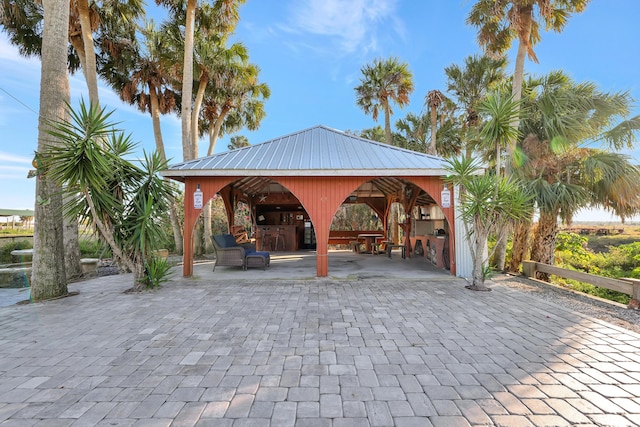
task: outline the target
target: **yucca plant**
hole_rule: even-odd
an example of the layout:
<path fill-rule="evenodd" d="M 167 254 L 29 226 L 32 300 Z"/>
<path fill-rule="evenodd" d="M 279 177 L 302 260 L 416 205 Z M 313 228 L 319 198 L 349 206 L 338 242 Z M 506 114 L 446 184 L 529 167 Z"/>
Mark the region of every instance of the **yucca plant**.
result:
<path fill-rule="evenodd" d="M 484 282 L 486 278 L 486 267 L 489 257 L 485 257 L 488 239 L 489 235 L 517 220 L 528 217 L 532 208 L 529 197 L 517 182 L 509 178 L 500 177 L 493 174 L 484 174 L 477 161 L 464 157 L 460 159 L 450 159 L 446 168 L 450 174 L 446 181 L 455 186 L 458 192 L 459 204 L 459 214 L 463 222 L 467 240 L 473 261 L 472 283 L 468 288 L 474 290 L 489 290 L 485 286 Z"/>
<path fill-rule="evenodd" d="M 63 190 L 73 196 L 65 206 L 65 215 L 78 216 L 80 221 L 86 220 L 93 223 L 123 269 L 133 273 L 133 290 L 143 290 L 147 284 L 159 281 L 149 279 L 149 263 L 152 258 L 152 251 L 158 249 L 157 244 L 162 241 L 162 217 L 167 215 L 169 203 L 174 196 L 172 188 L 157 174 L 168 166 L 157 153 L 149 154 L 145 152 L 140 167 L 125 159 L 136 147 L 129 136 L 114 128 L 114 124 L 108 120 L 112 113 L 93 105 L 88 108 L 82 100 L 77 112 L 69 106 L 70 121 L 53 121 L 50 134 L 62 142 L 58 145 L 52 145 L 41 155 L 44 160 L 44 173 L 61 184 Z"/>

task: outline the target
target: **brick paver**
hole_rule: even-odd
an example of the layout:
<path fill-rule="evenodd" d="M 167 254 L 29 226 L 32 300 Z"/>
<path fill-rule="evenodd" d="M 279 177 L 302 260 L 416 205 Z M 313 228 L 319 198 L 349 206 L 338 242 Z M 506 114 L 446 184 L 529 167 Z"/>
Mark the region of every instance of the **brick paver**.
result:
<path fill-rule="evenodd" d="M 255 426 L 440 426 L 489 425 L 504 426 L 635 425 L 640 419 L 640 335 L 572 312 L 520 290 L 495 285 L 489 294 L 467 291 L 462 280 L 452 278 L 385 280 L 378 279 L 235 282 L 210 280 L 203 273 L 194 279 L 176 278 L 161 289 L 140 294 L 125 294 L 130 276 L 103 277 L 71 285 L 80 295 L 41 304 L 0 307 L 0 425 Z"/>

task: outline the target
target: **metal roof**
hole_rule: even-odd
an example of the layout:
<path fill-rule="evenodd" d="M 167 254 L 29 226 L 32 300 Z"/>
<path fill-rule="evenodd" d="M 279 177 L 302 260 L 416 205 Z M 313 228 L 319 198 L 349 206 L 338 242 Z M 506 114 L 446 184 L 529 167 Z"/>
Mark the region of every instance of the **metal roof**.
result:
<path fill-rule="evenodd" d="M 22 216 L 25 217 L 33 217 L 34 215 L 34 211 L 32 210 L 26 210 L 4 209 L 0 209 L 0 217 Z"/>
<path fill-rule="evenodd" d="M 337 175 L 342 176 L 441 176 L 447 174 L 444 170 L 445 159 L 365 139 L 320 125 L 258 144 L 172 165 L 161 175 L 181 180 L 188 176 L 211 176 L 213 170 L 216 176 L 311 176 Z"/>

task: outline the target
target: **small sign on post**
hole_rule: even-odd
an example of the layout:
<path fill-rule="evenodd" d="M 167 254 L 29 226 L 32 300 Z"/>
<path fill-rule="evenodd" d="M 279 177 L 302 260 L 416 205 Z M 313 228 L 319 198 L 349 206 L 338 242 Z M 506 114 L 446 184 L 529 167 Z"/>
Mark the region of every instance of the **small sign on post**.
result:
<path fill-rule="evenodd" d="M 196 191 L 195 189 L 194 196 L 194 209 L 202 209 L 203 205 L 203 194 L 200 188 L 200 184 L 197 184 Z"/>
<path fill-rule="evenodd" d="M 450 191 L 446 185 L 445 185 L 444 189 L 441 192 L 441 207 L 444 208 L 450 208 L 451 206 L 451 195 Z"/>

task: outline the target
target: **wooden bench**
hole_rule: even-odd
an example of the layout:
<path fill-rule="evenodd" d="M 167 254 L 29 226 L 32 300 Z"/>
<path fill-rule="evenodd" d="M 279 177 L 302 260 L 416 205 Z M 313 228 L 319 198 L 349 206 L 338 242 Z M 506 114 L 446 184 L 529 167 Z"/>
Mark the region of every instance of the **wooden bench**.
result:
<path fill-rule="evenodd" d="M 361 253 L 361 245 L 363 244 L 362 242 L 358 240 L 353 240 L 355 241 L 350 241 L 349 244 L 353 252 L 358 253 L 358 254 Z"/>
<path fill-rule="evenodd" d="M 389 258 L 391 258 L 393 248 L 394 249 L 400 249 L 401 251 L 401 255 L 402 259 L 406 259 L 406 248 L 405 244 L 400 244 L 396 245 L 391 242 L 385 242 L 385 246 L 386 252 Z"/>

